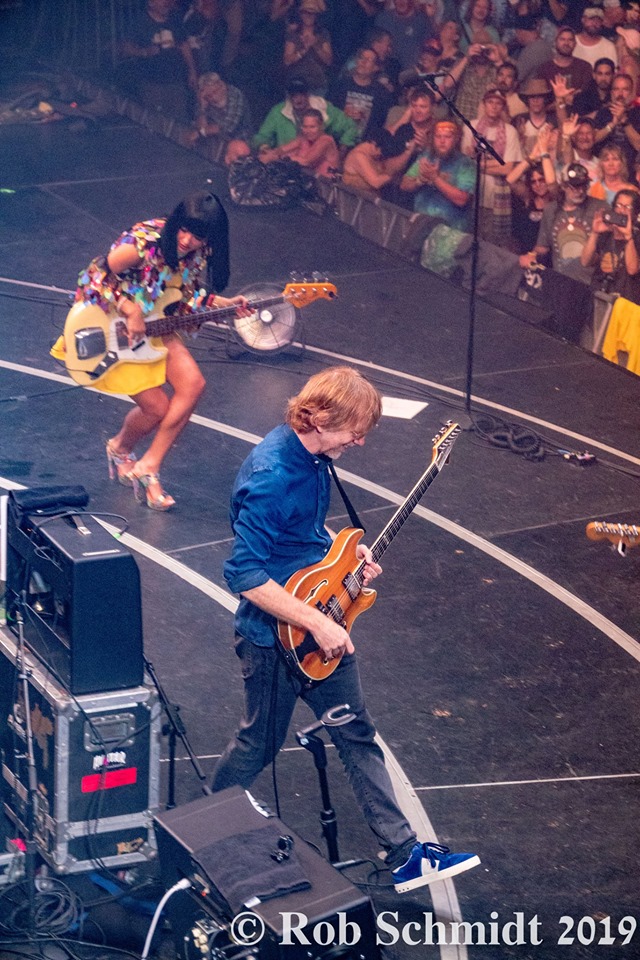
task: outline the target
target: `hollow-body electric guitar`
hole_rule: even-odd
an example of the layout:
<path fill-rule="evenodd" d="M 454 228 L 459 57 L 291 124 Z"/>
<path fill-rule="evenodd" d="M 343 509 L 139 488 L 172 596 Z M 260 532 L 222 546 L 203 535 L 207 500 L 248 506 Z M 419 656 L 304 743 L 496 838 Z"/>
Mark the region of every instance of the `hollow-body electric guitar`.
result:
<path fill-rule="evenodd" d="M 627 548 L 636 546 L 640 544 L 640 526 L 633 524 L 612 523 L 601 521 L 588 523 L 586 530 L 586 534 L 589 539 L 597 541 L 606 540 L 610 541 L 621 555 L 625 555 Z"/>
<path fill-rule="evenodd" d="M 348 526 L 339 532 L 325 558 L 320 562 L 303 569 L 292 575 L 285 585 L 285 590 L 305 603 L 314 606 L 349 631 L 356 617 L 374 603 L 377 595 L 375 590 L 364 586 L 365 562 L 357 557 L 356 550 L 364 530 Z M 451 449 L 461 430 L 459 424 L 449 421 L 433 439 L 432 459 L 428 468 L 371 546 L 373 561 L 377 563 L 448 459 Z M 324 680 L 337 668 L 341 658 L 327 659 L 310 634 L 284 621 L 278 621 L 278 639 L 288 665 L 306 686 Z"/>
<path fill-rule="evenodd" d="M 165 347 L 151 342 L 150 337 L 158 337 L 183 329 L 192 330 L 209 321 L 221 323 L 234 316 L 237 309 L 236 305 L 214 309 L 192 310 L 182 302 L 182 293 L 178 287 L 168 287 L 157 300 L 154 312 L 145 318 L 146 336 L 132 347 L 129 343 L 126 324 L 122 316 L 113 308 L 107 313 L 95 304 L 79 302 L 72 307 L 66 319 L 63 336 L 67 372 L 75 382 L 83 386 L 99 387 L 101 379 L 118 364 L 148 364 L 162 359 L 168 353 Z M 248 308 L 256 311 L 286 301 L 296 307 L 304 307 L 318 299 L 333 299 L 337 294 L 335 285 L 323 282 L 288 283 L 280 295 L 248 302 Z M 133 382 L 130 393 L 136 393 Z"/>

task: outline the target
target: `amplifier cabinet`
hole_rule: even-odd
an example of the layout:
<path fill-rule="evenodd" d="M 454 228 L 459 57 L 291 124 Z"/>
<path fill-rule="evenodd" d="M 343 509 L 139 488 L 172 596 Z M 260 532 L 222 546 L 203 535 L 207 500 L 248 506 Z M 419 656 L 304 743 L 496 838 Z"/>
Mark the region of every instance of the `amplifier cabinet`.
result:
<path fill-rule="evenodd" d="M 146 861 L 156 856 L 153 816 L 159 806 L 161 708 L 155 687 L 148 683 L 130 689 L 78 696 L 68 693 L 27 650 L 25 658 L 37 780 L 37 797 L 34 833 L 39 852 L 57 873 L 78 873 L 101 864 L 110 867 Z M 18 678 L 16 641 L 6 629 L 0 628 L 0 733 L 4 810 L 20 834 L 26 836 L 28 771 L 26 759 L 26 731 L 23 681 Z"/>
<path fill-rule="evenodd" d="M 82 694 L 131 688 L 143 682 L 142 620 L 139 571 L 135 559 L 127 548 L 110 534 L 91 515 L 38 517 L 28 514 L 18 523 L 10 505 L 7 536 L 7 620 L 17 635 L 17 609 L 21 597 L 25 598 L 23 613 L 25 639 L 35 653 L 73 694 Z"/>

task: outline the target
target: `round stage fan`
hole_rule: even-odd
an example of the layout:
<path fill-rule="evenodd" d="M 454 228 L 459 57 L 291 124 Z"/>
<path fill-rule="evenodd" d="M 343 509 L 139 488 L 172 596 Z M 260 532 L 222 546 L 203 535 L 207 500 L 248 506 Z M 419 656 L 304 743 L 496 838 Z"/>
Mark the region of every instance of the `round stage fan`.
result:
<path fill-rule="evenodd" d="M 257 353 L 278 352 L 283 350 L 294 341 L 298 322 L 297 311 L 289 301 L 282 301 L 256 311 L 247 317 L 232 316 L 229 320 L 229 325 L 236 337 L 248 351 Z M 239 292 L 250 301 L 275 298 L 282 294 L 282 288 L 272 284 L 247 287 Z"/>

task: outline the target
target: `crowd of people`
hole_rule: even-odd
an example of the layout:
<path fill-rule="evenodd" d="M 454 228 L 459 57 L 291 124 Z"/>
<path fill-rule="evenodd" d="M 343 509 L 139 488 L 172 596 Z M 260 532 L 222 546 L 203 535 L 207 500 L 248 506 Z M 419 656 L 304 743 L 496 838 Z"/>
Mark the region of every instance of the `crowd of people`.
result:
<path fill-rule="evenodd" d="M 433 217 L 458 230 L 471 232 L 477 176 L 479 172 L 479 237 L 518 254 L 523 269 L 540 264 L 597 287 L 640 303 L 640 247 L 637 215 L 640 168 L 640 0 L 373 0 L 147 0 L 146 9 L 123 46 L 115 80 L 134 97 L 147 83 L 179 85 L 187 98 L 191 144 L 214 137 L 223 140 L 228 165 L 251 153 L 266 164 L 287 158 L 316 176 L 339 178 L 348 186 Z M 476 139 L 458 115 L 462 114 L 501 159 L 484 150 L 476 165 Z"/>

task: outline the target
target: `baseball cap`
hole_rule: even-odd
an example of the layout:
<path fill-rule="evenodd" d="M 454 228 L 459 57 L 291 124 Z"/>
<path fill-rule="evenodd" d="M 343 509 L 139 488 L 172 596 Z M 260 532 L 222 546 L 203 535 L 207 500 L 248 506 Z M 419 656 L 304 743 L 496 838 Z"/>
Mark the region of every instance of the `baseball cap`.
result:
<path fill-rule="evenodd" d="M 582 164 L 575 162 L 576 163 L 569 164 L 563 174 L 563 181 L 569 185 L 577 187 L 586 186 L 590 185 L 590 179 L 588 171 Z"/>
<path fill-rule="evenodd" d="M 308 94 L 310 91 L 310 87 L 307 81 L 301 77 L 292 77 L 289 81 L 286 87 L 286 91 L 288 95 L 303 94 Z"/>
<path fill-rule="evenodd" d="M 488 99 L 497 98 L 501 100 L 505 105 L 507 102 L 506 98 L 502 91 L 495 87 L 489 87 L 485 92 L 482 99 L 484 101 Z"/>

